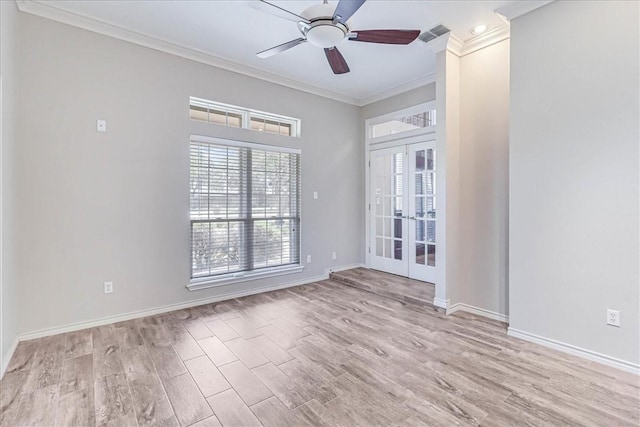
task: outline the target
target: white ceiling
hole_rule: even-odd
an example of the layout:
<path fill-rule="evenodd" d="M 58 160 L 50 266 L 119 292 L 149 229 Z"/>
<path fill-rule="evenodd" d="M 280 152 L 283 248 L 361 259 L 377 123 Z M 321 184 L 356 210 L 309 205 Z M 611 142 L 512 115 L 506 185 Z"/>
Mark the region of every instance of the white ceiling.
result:
<path fill-rule="evenodd" d="M 426 79 L 435 72 L 435 57 L 426 44 L 418 40 L 407 46 L 398 46 L 345 41 L 338 45 L 352 72 L 342 75 L 333 74 L 321 49 L 307 43 L 268 59 L 258 59 L 255 53 L 301 36 L 295 23 L 263 12 L 252 7 L 253 0 L 172 1 L 168 0 L 141 1 L 97 0 L 51 0 L 46 2 L 46 9 L 61 11 L 109 25 L 112 30 L 123 29 L 186 48 L 254 70 L 258 70 L 304 85 L 341 95 L 354 100 L 365 100 Z M 377 29 L 417 29 L 423 31 L 443 23 L 463 42 L 473 38 L 469 31 L 474 26 L 485 23 L 490 30 L 506 26 L 505 21 L 494 13 L 495 9 L 523 2 L 502 0 L 480 1 L 368 0 L 348 22 L 352 30 Z M 271 2 L 298 14 L 308 6 L 320 3 L 320 0 L 308 1 L 275 0 Z M 43 6 L 45 2 L 24 2 Z"/>

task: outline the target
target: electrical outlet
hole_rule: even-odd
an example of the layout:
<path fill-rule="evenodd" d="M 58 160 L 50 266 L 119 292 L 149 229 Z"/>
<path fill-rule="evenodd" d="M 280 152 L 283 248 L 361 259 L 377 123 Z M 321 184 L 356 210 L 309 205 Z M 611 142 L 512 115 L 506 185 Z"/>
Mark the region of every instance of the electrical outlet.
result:
<path fill-rule="evenodd" d="M 311 255 L 307 255 L 307 263 L 311 263 L 312 262 L 312 258 Z"/>
<path fill-rule="evenodd" d="M 107 294 L 112 293 L 113 291 L 113 282 L 104 282 L 104 293 Z"/>
<path fill-rule="evenodd" d="M 607 309 L 607 324 L 613 326 L 620 327 L 620 312 L 616 310 Z"/>
<path fill-rule="evenodd" d="M 338 252 L 334 251 L 332 253 L 332 260 L 337 260 L 337 253 Z"/>

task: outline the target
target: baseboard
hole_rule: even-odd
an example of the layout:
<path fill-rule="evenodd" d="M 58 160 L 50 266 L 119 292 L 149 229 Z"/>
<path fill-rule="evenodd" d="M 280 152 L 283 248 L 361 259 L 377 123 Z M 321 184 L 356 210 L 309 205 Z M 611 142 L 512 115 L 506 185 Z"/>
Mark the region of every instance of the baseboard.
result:
<path fill-rule="evenodd" d="M 2 365 L 0 368 L 0 379 L 2 379 L 3 378 L 10 361 L 17 347 L 19 340 L 17 336 L 16 338 L 14 338 L 13 342 L 7 354 L 3 354 L 2 361 Z"/>
<path fill-rule="evenodd" d="M 128 320 L 150 316 L 206 304 L 272 291 L 279 290 L 311 283 L 328 279 L 328 274 L 321 275 L 283 284 L 258 288 L 239 292 L 232 292 L 212 297 L 205 298 L 143 310 L 112 316 L 105 317 L 89 321 L 74 323 L 59 327 L 48 328 L 20 334 L 18 336 L 18 341 L 25 341 L 38 338 L 90 328 Z"/>
<path fill-rule="evenodd" d="M 510 336 L 528 341 L 570 354 L 574 355 L 609 366 L 623 370 L 640 376 L 640 364 L 637 364 L 609 356 L 586 349 L 523 331 L 509 327 L 507 334 Z"/>
<path fill-rule="evenodd" d="M 327 269 L 326 272 L 328 276 L 332 273 L 334 273 L 357 268 L 366 268 L 365 265 L 360 263 L 361 264 L 354 264 L 336 267 L 332 267 Z"/>
<path fill-rule="evenodd" d="M 500 313 L 466 304 L 462 303 L 456 303 L 448 308 L 446 314 L 449 315 L 454 313 L 458 311 L 463 311 L 485 317 L 505 323 L 509 323 L 509 316 Z"/>
<path fill-rule="evenodd" d="M 448 299 L 443 299 L 435 297 L 434 296 L 433 304 L 434 306 L 442 308 L 446 310 L 450 309 L 449 308 L 450 300 Z"/>

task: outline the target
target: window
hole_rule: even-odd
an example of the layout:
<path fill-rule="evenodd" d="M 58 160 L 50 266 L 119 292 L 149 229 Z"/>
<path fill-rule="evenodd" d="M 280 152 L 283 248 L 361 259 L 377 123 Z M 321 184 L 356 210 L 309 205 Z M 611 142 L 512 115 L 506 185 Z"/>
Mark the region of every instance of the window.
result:
<path fill-rule="evenodd" d="M 298 137 L 300 129 L 300 120 L 275 114 L 262 112 L 255 110 L 215 102 L 192 97 L 190 97 L 190 118 L 194 120 L 206 122 L 231 127 L 251 129 L 251 130 L 281 135 Z"/>
<path fill-rule="evenodd" d="M 436 114 L 434 103 L 428 103 L 408 108 L 398 112 L 386 115 L 373 119 L 368 120 L 368 139 L 386 140 L 395 138 L 408 136 L 428 131 L 433 130 L 436 124 Z"/>
<path fill-rule="evenodd" d="M 190 148 L 190 200 L 192 281 L 243 276 L 247 273 L 267 272 L 300 265 L 300 151 L 283 148 L 201 137 L 192 137 Z"/>

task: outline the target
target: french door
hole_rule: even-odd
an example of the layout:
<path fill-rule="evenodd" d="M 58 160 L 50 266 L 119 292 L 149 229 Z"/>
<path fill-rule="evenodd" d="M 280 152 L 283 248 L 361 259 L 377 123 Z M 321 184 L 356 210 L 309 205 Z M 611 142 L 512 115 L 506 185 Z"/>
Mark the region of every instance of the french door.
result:
<path fill-rule="evenodd" d="M 436 214 L 435 173 L 436 162 L 435 141 L 418 143 L 371 151 L 370 182 L 370 247 L 370 266 L 375 269 L 430 282 L 435 282 Z"/>

